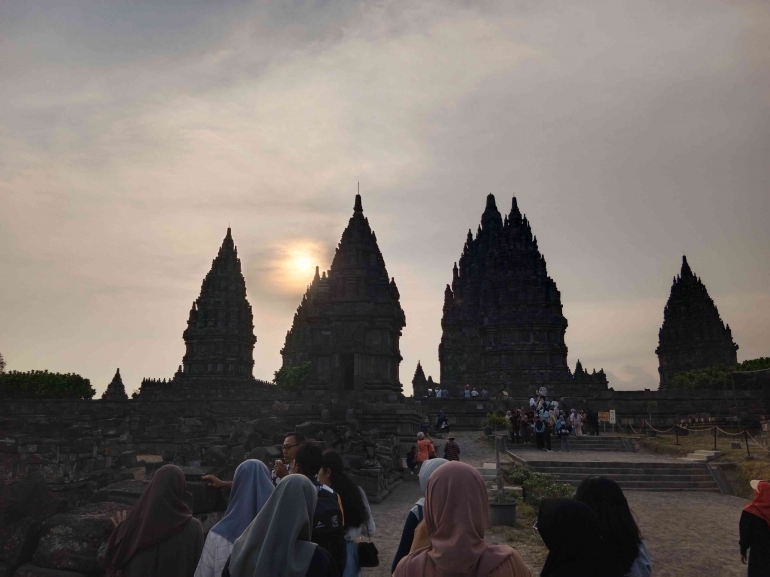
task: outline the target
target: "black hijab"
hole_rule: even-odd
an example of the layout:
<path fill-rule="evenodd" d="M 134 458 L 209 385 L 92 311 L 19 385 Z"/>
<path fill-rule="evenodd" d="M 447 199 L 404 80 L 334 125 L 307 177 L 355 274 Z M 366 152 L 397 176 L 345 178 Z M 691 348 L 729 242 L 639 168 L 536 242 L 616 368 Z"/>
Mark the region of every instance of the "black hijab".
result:
<path fill-rule="evenodd" d="M 162 467 L 155 472 L 151 481 L 122 523 L 112 533 L 107 544 L 105 559 L 106 572 L 108 576 L 117 574 L 123 567 L 139 551 L 162 542 L 182 530 L 184 524 L 192 517 L 192 513 L 184 501 L 185 476 L 181 469 L 171 464 Z M 168 555 L 177 555 L 178 551 L 168 551 Z"/>
<path fill-rule="evenodd" d="M 538 516 L 538 530 L 549 551 L 545 564 L 541 572 L 541 577 L 603 577 L 600 552 L 601 540 L 598 520 L 590 507 L 572 499 L 561 498 L 557 499 L 542 499 Z"/>

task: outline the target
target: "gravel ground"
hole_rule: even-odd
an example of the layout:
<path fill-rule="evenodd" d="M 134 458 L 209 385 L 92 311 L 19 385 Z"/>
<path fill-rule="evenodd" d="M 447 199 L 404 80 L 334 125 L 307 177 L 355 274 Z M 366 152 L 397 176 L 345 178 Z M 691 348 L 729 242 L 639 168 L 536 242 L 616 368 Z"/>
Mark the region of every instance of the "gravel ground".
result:
<path fill-rule="evenodd" d="M 626 495 L 643 533 L 653 564 L 653 574 L 657 577 L 738 577 L 746 574 L 746 569 L 741 563 L 737 544 L 738 536 L 738 522 L 742 507 L 748 502 L 742 499 L 711 493 L 685 492 L 661 492 L 627 491 Z M 419 484 L 415 480 L 409 479 L 400 484 L 384 502 L 371 506 L 377 527 L 377 533 L 373 540 L 379 549 L 380 567 L 361 570 L 365 577 L 383 577 L 391 575 L 390 568 L 408 511 L 420 496 Z M 461 460 L 478 467 L 485 462 L 494 462 L 494 451 L 479 433 L 457 433 L 457 441 L 461 448 Z M 613 452 L 605 453 L 582 452 L 562 455 L 575 460 L 652 462 L 671 459 L 654 455 Z M 540 573 L 540 563 L 532 561 L 528 546 L 522 542 L 518 547 L 523 559 L 529 563 L 534 577 Z M 486 536 L 490 543 L 505 543 L 505 531 L 493 527 Z M 535 451 L 525 451 L 545 459 L 557 459 L 561 453 L 542 453 Z M 436 447 L 442 447 L 445 440 L 435 439 Z M 507 542 L 510 546 L 517 548 L 517 542 Z"/>

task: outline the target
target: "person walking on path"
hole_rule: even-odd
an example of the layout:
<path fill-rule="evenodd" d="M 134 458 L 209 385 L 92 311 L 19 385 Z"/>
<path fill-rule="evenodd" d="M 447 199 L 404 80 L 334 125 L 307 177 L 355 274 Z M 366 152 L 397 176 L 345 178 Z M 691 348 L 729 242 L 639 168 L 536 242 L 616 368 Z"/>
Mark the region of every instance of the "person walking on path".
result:
<path fill-rule="evenodd" d="M 627 500 L 621 488 L 615 481 L 602 477 L 591 476 L 583 480 L 577 489 L 575 499 L 589 506 L 597 517 L 602 538 L 603 559 L 607 575 L 622 575 L 628 577 L 650 577 L 652 573 L 652 565 L 639 529 L 630 510 Z"/>
<path fill-rule="evenodd" d="M 410 474 L 414 474 L 414 471 L 417 464 L 416 460 L 417 448 L 414 444 L 409 451 L 406 456 L 406 460 L 407 466 L 410 472 Z"/>
<path fill-rule="evenodd" d="M 401 559 L 409 554 L 411 548 L 413 543 L 415 529 L 424 517 L 424 512 L 425 494 L 429 480 L 434 471 L 440 466 L 450 462 L 445 459 L 439 458 L 428 461 L 420 470 L 419 481 L 423 496 L 414 505 L 407 516 L 398 548 L 391 567 L 391 574 L 395 571 L 396 567 Z"/>
<path fill-rule="evenodd" d="M 420 431 L 417 435 L 417 462 L 420 467 L 423 463 L 431 458 L 431 456 L 435 455 L 435 449 L 430 438 Z"/>
<path fill-rule="evenodd" d="M 232 552 L 233 544 L 253 520 L 264 505 L 274 489 L 269 468 L 260 461 L 252 459 L 245 461 L 238 466 L 235 472 L 230 496 L 224 517 L 210 529 L 205 541 L 202 554 L 195 572 L 195 577 L 220 577 L 227 560 Z"/>
<path fill-rule="evenodd" d="M 532 577 L 529 569 L 515 550 L 505 545 L 489 545 L 485 540 L 485 534 L 489 521 L 489 505 L 486 487 L 478 472 L 472 467 L 464 463 L 454 462 L 442 466 L 431 475 L 426 492 L 424 516 L 424 541 L 419 541 L 416 533 L 411 553 L 399 562 L 392 577 Z"/>
<path fill-rule="evenodd" d="M 549 552 L 541 572 L 541 577 L 621 577 L 614 574 L 610 576 L 603 570 L 601 537 L 598 520 L 589 506 L 576 500 L 563 498 L 546 498 L 541 501 L 537 522 L 534 527 L 540 535 Z"/>
<path fill-rule="evenodd" d="M 583 435 L 582 432 L 582 418 L 580 413 L 573 409 L 572 415 L 571 419 L 575 434 L 578 439 L 581 439 Z"/>
<path fill-rule="evenodd" d="M 744 508 L 739 522 L 740 546 L 741 560 L 743 564 L 748 564 L 748 577 L 767 577 L 770 573 L 770 483 L 762 480 L 752 480 L 750 484 L 755 493 L 752 502 Z"/>
<path fill-rule="evenodd" d="M 557 425 L 557 434 L 560 440 L 560 448 L 561 452 L 570 452 L 570 442 L 571 426 L 562 418 Z"/>
<path fill-rule="evenodd" d="M 519 430 L 520 435 L 523 439 L 523 444 L 529 444 L 530 440 L 529 429 L 529 421 L 528 417 L 526 413 L 522 413 L 520 421 L 520 432 Z"/>
<path fill-rule="evenodd" d="M 236 541 L 228 565 L 223 573 L 223 577 L 259 577 L 263 576 L 278 577 L 339 577 L 338 569 L 330 553 L 312 541 L 313 517 L 318 497 L 318 491 L 312 482 L 305 475 L 293 474 L 280 483 L 256 518 Z"/>
<path fill-rule="evenodd" d="M 545 424 L 539 416 L 535 422 L 535 428 L 536 446 L 538 450 L 545 450 L 544 446 L 545 432 Z"/>
<path fill-rule="evenodd" d="M 107 577 L 145 577 L 149 576 L 180 577 L 191 577 L 194 573 L 203 548 L 203 530 L 200 521 L 192 516 L 192 512 L 184 502 L 185 476 L 179 467 L 169 464 L 158 469 L 147 487 L 129 513 L 121 511 L 111 519 L 114 529 L 106 544 L 100 548 L 99 559 L 106 571 Z"/>
<path fill-rule="evenodd" d="M 344 470 L 344 462 L 339 454 L 334 451 L 326 451 L 323 455 L 323 463 L 318 475 L 318 482 L 331 487 L 341 497 L 344 522 L 344 538 L 346 542 L 346 561 L 342 577 L 361 577 L 357 540 L 363 535 L 370 537 L 375 534 L 376 528 L 367 497 L 362 489 L 354 483 Z"/>
<path fill-rule="evenodd" d="M 448 461 L 459 461 L 460 449 L 459 445 L 455 441 L 455 435 L 450 435 L 446 444 L 444 448 L 444 458 Z"/>

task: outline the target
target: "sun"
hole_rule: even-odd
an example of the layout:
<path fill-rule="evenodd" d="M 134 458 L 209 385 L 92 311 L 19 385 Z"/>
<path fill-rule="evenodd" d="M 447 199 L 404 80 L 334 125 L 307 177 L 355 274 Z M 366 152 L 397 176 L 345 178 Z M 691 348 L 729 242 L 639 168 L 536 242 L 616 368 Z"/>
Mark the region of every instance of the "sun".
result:
<path fill-rule="evenodd" d="M 294 266 L 297 271 L 302 272 L 309 272 L 312 268 L 312 262 L 310 258 L 306 256 L 299 256 L 294 261 Z"/>

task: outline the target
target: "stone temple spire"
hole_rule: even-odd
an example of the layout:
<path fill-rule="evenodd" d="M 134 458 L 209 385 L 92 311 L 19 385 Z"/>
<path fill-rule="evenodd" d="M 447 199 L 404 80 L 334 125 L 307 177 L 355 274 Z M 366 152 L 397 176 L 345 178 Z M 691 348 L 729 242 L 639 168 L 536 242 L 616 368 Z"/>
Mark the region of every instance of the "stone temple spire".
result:
<path fill-rule="evenodd" d="M 734 343 L 729 325 L 725 326 L 714 303 L 705 286 L 690 268 L 687 258 L 683 256 L 680 274 L 674 278 L 669 298 L 664 310 L 664 320 L 659 333 L 659 345 L 656 351 L 659 361 L 660 388 L 664 389 L 670 385 L 673 377 L 678 373 L 718 365 L 730 366 L 737 364 L 737 353 L 738 345 Z"/>
<path fill-rule="evenodd" d="M 439 352 L 441 386 L 457 393 L 467 384 L 495 391 L 507 390 L 529 396 L 538 387 L 555 385 L 563 395 L 575 382 L 567 364 L 567 349 L 564 338 L 568 323 L 563 314 L 560 294 L 553 279 L 548 276 L 545 259 L 540 253 L 529 222 L 519 209 L 517 201 L 513 198 L 510 212 L 503 220 L 493 194 L 488 194 L 476 238 L 469 232 L 459 260 L 452 272 L 452 283 L 445 288 L 442 324 L 443 333 Z M 581 382 L 582 390 L 608 388 L 604 373 L 597 373 L 597 377 Z"/>
<path fill-rule="evenodd" d="M 105 391 L 102 396 L 102 400 L 113 401 L 129 400 L 118 368 L 112 380 Z"/>
<path fill-rule="evenodd" d="M 361 196 L 356 194 L 353 214 L 344 230 L 327 274 L 314 278 L 300 304 L 282 350 L 283 366 L 295 366 L 309 361 L 313 364 L 308 389 L 320 390 L 398 393 L 402 390 L 398 374 L 400 361 L 399 340 L 405 319 L 396 282 L 389 276 L 374 233 L 364 215 Z"/>
<path fill-rule="evenodd" d="M 203 281 L 200 295 L 191 307 L 187 328 L 183 334 L 186 346 L 182 369 L 184 378 L 206 378 L 251 379 L 253 367 L 253 350 L 255 342 L 252 308 L 247 299 L 245 282 L 230 227 L 227 233 L 209 272 Z"/>

